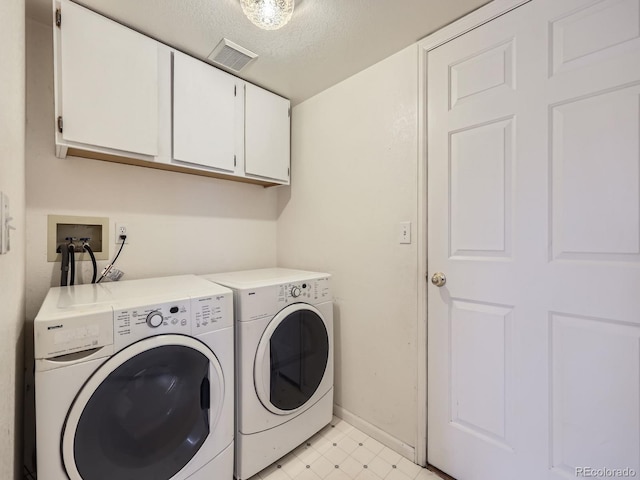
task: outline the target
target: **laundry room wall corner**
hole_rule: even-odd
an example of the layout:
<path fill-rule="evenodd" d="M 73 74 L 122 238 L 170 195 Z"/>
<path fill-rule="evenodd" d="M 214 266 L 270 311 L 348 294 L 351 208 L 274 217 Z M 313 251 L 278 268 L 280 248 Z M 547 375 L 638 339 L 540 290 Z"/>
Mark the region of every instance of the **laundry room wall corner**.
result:
<path fill-rule="evenodd" d="M 417 203 L 418 147 L 417 134 L 418 56 L 417 45 L 413 45 L 294 107 L 292 114 L 292 186 L 279 192 L 278 266 L 330 272 L 335 304 L 335 404 L 412 448 L 416 446 L 417 402 L 417 244 L 399 244 L 397 234 L 399 223 L 408 221 L 417 226 Z"/>

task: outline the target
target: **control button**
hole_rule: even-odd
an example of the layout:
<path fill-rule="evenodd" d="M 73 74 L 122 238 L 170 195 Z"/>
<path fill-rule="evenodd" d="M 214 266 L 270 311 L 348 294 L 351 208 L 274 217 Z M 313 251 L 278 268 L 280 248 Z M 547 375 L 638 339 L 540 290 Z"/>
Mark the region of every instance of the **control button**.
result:
<path fill-rule="evenodd" d="M 178 319 L 177 318 L 173 318 L 171 322 L 174 326 L 175 325 L 178 323 Z"/>
<path fill-rule="evenodd" d="M 176 306 L 170 308 L 170 313 L 174 314 L 178 312 L 179 310 L 180 309 Z"/>
<path fill-rule="evenodd" d="M 306 289 L 307 288 L 307 284 L 305 283 L 303 283 L 302 286 L 303 289 Z"/>
<path fill-rule="evenodd" d="M 293 286 L 291 290 L 291 296 L 295 298 L 299 296 L 300 296 L 301 292 L 300 288 L 296 286 Z"/>
<path fill-rule="evenodd" d="M 187 321 L 188 320 L 185 319 L 181 320 L 181 324 L 182 326 L 186 326 L 187 325 Z"/>
<path fill-rule="evenodd" d="M 164 319 L 160 311 L 154 311 L 150 313 L 149 313 L 147 317 L 146 322 L 150 327 L 155 328 L 159 327 L 162 324 Z"/>

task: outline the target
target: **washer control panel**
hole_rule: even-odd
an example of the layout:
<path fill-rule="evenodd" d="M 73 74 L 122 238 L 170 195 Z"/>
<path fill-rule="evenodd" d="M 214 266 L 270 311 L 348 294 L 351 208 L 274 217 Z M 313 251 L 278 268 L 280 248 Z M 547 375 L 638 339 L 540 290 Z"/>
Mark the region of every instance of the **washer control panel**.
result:
<path fill-rule="evenodd" d="M 147 325 L 153 328 L 156 328 L 163 324 L 164 318 L 161 312 L 159 311 L 153 311 L 147 315 L 147 317 L 146 321 Z M 174 308 L 179 308 L 177 307 L 171 307 Z"/>
<path fill-rule="evenodd" d="M 174 334 L 195 335 L 218 329 L 226 325 L 228 315 L 232 315 L 228 305 L 231 304 L 231 295 L 221 295 L 196 298 L 185 298 L 171 302 L 114 310 L 114 348 L 118 350 L 137 341 L 151 336 L 165 334 Z"/>
<path fill-rule="evenodd" d="M 233 298 L 232 294 L 226 294 L 224 295 L 218 295 L 211 297 L 194 298 L 191 301 L 193 315 L 192 320 L 192 328 L 193 334 L 197 334 L 233 325 Z"/>
<path fill-rule="evenodd" d="M 155 335 L 169 333 L 191 334 L 190 315 L 190 299 L 185 299 L 175 302 L 149 305 L 114 311 L 114 341 L 116 350 L 144 338 Z"/>

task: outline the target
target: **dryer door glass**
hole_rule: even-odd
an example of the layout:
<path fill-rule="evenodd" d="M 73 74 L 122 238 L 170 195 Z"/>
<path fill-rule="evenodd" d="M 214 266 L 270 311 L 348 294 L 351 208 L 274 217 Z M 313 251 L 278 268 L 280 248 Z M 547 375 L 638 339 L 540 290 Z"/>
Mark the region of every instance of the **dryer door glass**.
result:
<path fill-rule="evenodd" d="M 192 348 L 178 345 L 168 345 L 147 350 L 129 359 L 108 375 L 91 396 L 80 417 L 74 439 L 74 455 L 77 468 L 83 480 L 113 480 L 117 479 L 158 480 L 170 479 L 189 462 L 202 445 L 209 434 L 209 358 Z"/>
<path fill-rule="evenodd" d="M 296 311 L 285 317 L 274 331 L 270 339 L 270 401 L 276 407 L 282 410 L 293 410 L 303 405 L 311 398 L 322 381 L 329 357 L 329 340 L 325 325 L 321 318 L 313 311 L 302 309 Z"/>

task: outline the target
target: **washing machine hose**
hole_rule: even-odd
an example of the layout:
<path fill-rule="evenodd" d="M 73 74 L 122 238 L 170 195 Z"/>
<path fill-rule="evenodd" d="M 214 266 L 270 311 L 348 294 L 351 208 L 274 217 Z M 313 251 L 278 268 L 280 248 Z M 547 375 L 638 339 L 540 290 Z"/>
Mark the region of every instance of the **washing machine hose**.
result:
<path fill-rule="evenodd" d="M 83 249 L 87 251 L 91 259 L 93 268 L 93 272 L 92 279 L 91 283 L 94 284 L 96 283 L 97 271 L 97 265 L 96 258 L 93 251 L 88 243 L 84 243 L 83 248 Z"/>
<path fill-rule="evenodd" d="M 75 283 L 75 246 L 72 242 L 68 246 L 69 258 L 69 262 L 70 278 L 69 285 L 73 286 Z"/>
<path fill-rule="evenodd" d="M 63 244 L 59 246 L 59 251 L 61 254 L 61 273 L 60 286 L 67 286 L 69 265 L 69 251 L 67 245 Z"/>

